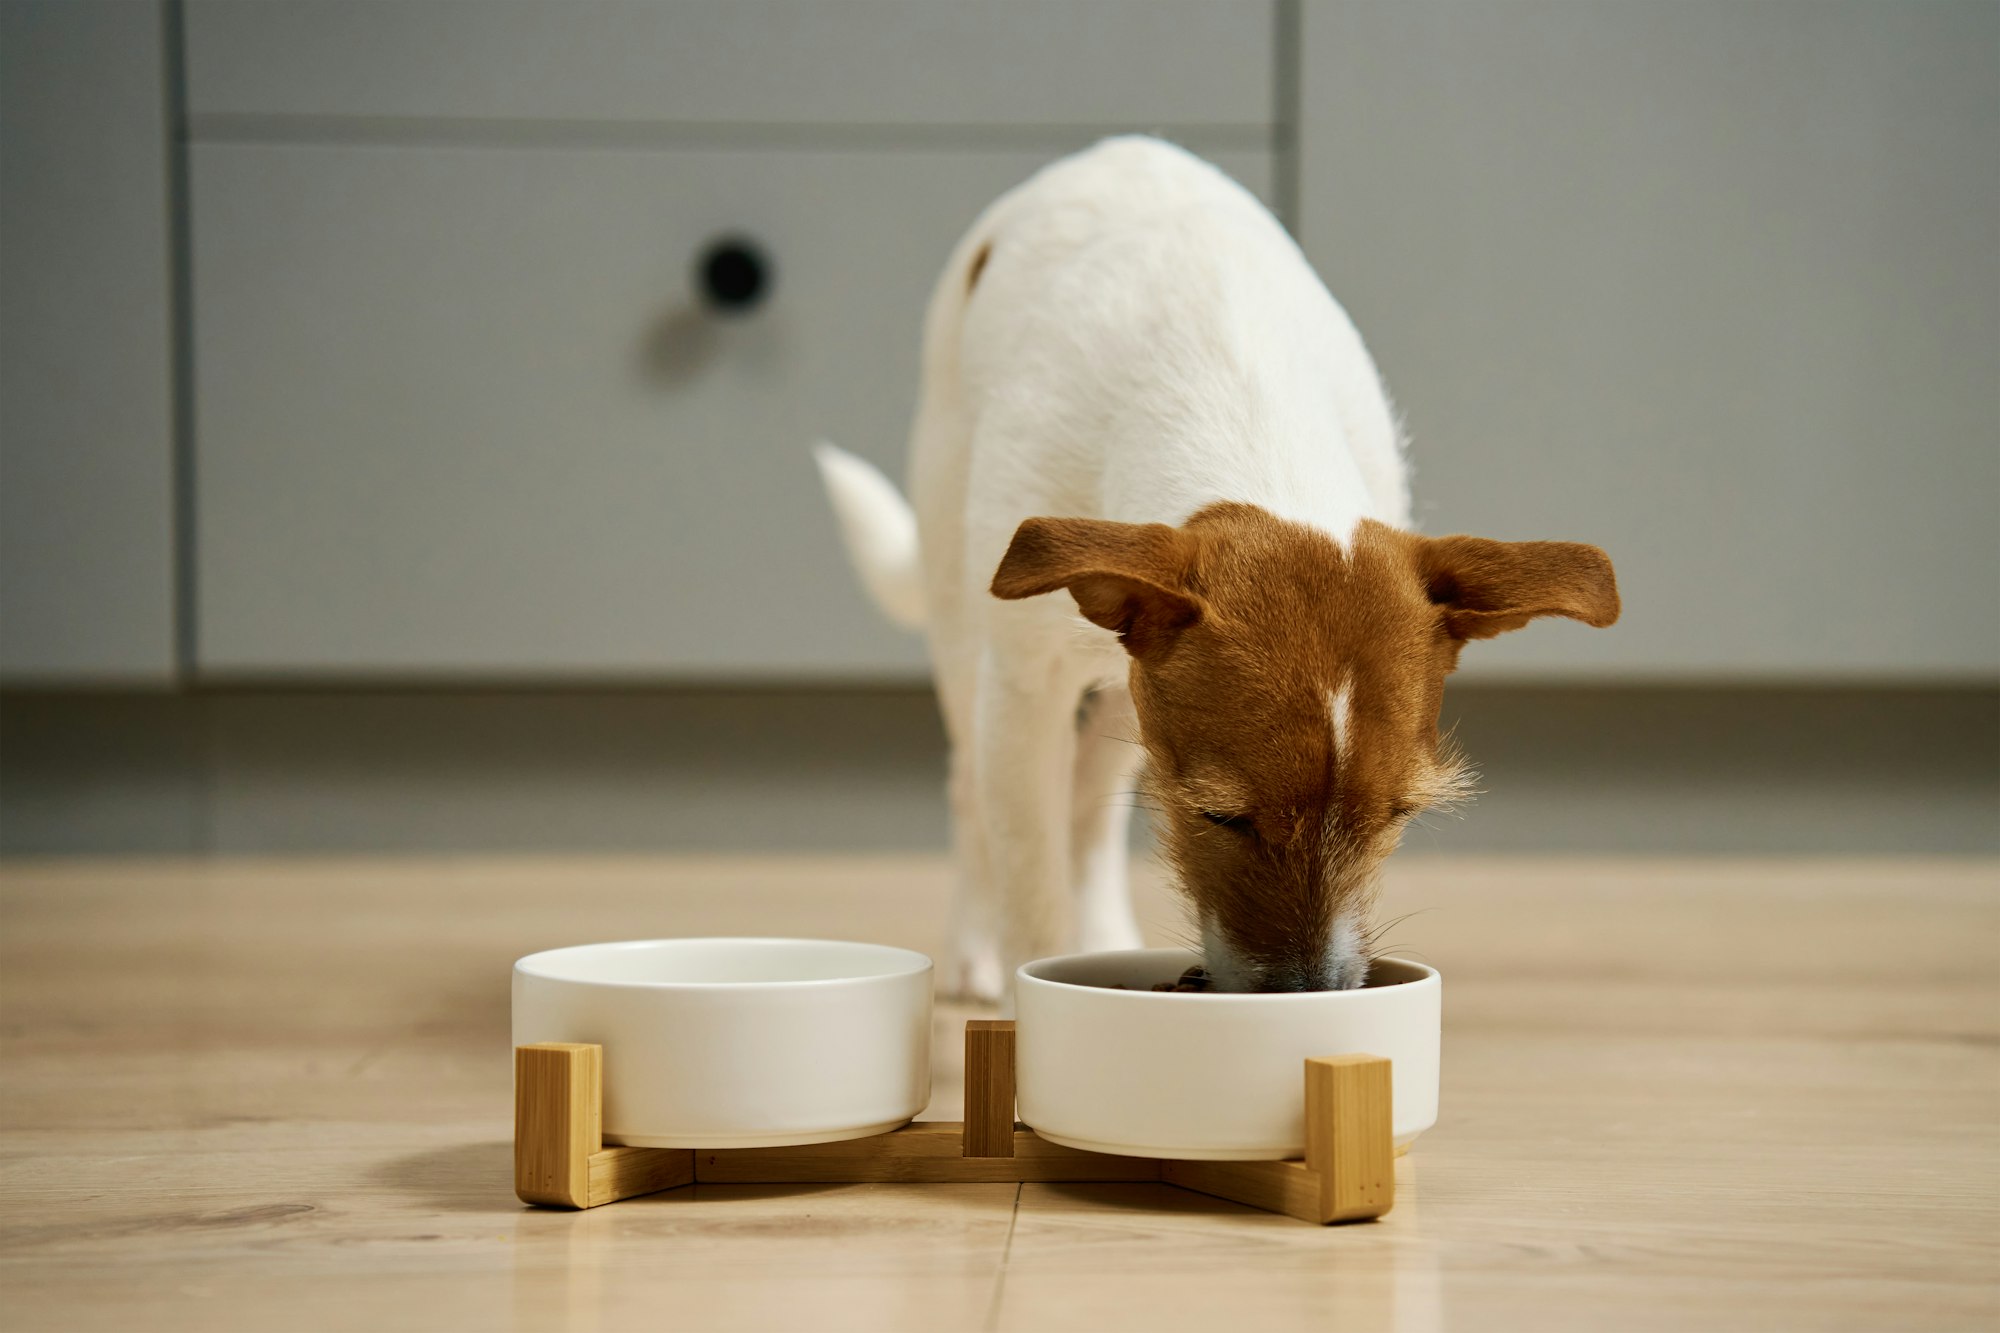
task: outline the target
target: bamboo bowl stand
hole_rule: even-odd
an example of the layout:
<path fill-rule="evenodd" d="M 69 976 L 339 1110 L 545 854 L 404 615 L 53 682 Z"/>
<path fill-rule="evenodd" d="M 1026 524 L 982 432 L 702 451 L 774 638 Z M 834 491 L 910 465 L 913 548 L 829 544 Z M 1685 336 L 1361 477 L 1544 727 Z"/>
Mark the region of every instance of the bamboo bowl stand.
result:
<path fill-rule="evenodd" d="M 578 1210 L 697 1183 L 821 1184 L 832 1183 L 1161 1182 L 1319 1224 L 1372 1219 L 1390 1211 L 1395 1191 L 1389 1059 L 1355 1054 L 1304 1061 L 1306 1151 L 1303 1161 L 1190 1161 L 1117 1156 L 1074 1149 L 1044 1140 L 1014 1119 L 1014 1022 L 970 1019 L 965 1030 L 966 1119 L 962 1122 L 913 1122 L 891 1132 L 854 1140 L 776 1148 L 684 1149 L 608 1146 L 602 1142 L 602 1046 L 551 1042 L 515 1048 L 515 1189 L 525 1204 Z"/>

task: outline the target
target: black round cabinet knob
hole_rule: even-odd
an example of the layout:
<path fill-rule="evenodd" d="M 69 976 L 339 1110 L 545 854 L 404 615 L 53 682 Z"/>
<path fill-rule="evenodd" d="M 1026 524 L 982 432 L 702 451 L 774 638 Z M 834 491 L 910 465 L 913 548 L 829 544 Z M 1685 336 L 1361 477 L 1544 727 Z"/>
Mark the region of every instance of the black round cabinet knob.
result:
<path fill-rule="evenodd" d="M 754 241 L 741 237 L 726 237 L 710 242 L 698 260 L 700 287 L 707 304 L 720 312 L 736 314 L 754 309 L 767 295 L 772 284 L 772 266 L 762 249 Z"/>

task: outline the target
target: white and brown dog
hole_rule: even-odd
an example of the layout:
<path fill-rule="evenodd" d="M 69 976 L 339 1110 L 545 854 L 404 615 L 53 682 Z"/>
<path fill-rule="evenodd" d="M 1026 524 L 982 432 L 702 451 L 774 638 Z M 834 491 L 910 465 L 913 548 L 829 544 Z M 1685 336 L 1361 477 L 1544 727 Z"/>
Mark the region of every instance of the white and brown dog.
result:
<path fill-rule="evenodd" d="M 1367 972 L 1378 873 L 1412 815 L 1464 788 L 1465 771 L 1437 734 L 1442 686 L 1465 644 L 1552 614 L 1608 626 L 1620 609 L 1610 561 L 1592 545 L 1415 536 L 1399 425 L 1363 341 L 1280 224 L 1252 195 L 1208 164 L 1160 140 L 1120 137 L 1052 165 L 990 206 L 957 248 L 929 305 L 912 463 L 913 510 L 868 463 L 825 445 L 817 455 L 852 555 L 874 597 L 894 619 L 926 628 L 952 750 L 950 788 L 962 880 L 947 987 L 986 998 L 1003 994 L 1018 963 L 1052 953 L 1138 946 L 1126 879 L 1127 792 L 1142 763 L 1157 832 L 1193 912 L 1213 986 L 1234 991 L 1357 987 Z"/>

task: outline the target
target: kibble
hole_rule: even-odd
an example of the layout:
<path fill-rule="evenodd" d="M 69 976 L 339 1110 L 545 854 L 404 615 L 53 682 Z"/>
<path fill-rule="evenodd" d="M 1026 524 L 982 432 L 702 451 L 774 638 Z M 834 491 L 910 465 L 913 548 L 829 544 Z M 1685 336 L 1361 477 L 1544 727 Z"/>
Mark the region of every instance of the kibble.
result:
<path fill-rule="evenodd" d="M 1185 970 L 1176 980 L 1153 983 L 1148 990 L 1158 993 L 1201 993 L 1208 989 L 1209 979 L 1205 969 L 1197 965 Z M 1132 989 L 1122 983 L 1114 983 L 1108 989 Z"/>

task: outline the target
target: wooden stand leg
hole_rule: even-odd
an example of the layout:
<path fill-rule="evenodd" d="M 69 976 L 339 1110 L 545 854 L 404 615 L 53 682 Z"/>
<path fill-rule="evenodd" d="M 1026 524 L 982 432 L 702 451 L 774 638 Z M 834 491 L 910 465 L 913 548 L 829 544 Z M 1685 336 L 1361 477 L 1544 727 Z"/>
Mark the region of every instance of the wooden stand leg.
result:
<path fill-rule="evenodd" d="M 579 1208 L 588 1207 L 589 1156 L 601 1148 L 601 1046 L 553 1043 L 515 1048 L 515 1183 L 517 1195 L 525 1202 L 547 1206 Z"/>
<path fill-rule="evenodd" d="M 965 1032 L 965 1112 L 962 1151 L 964 1157 L 1011 1157 L 1015 1155 L 1015 1023 L 1011 1020 L 967 1020 Z"/>
<path fill-rule="evenodd" d="M 581 1209 L 693 1182 L 693 1150 L 605 1146 L 602 1142 L 602 1047 L 596 1044 L 548 1043 L 515 1048 L 515 1189 L 522 1201 L 539 1206 Z"/>
<path fill-rule="evenodd" d="M 1380 1217 L 1392 1208 L 1395 1194 L 1391 1061 L 1365 1054 L 1310 1059 L 1305 1062 L 1306 1166 L 1319 1176 L 1321 1222 Z"/>
<path fill-rule="evenodd" d="M 1394 1151 L 1391 1111 L 1391 1061 L 1370 1055 L 1347 1055 L 1305 1061 L 1306 1160 L 1300 1161 L 1242 1162 L 1163 1161 L 1162 1181 L 1320 1224 L 1374 1218 L 1389 1212 L 1394 1202 Z"/>

